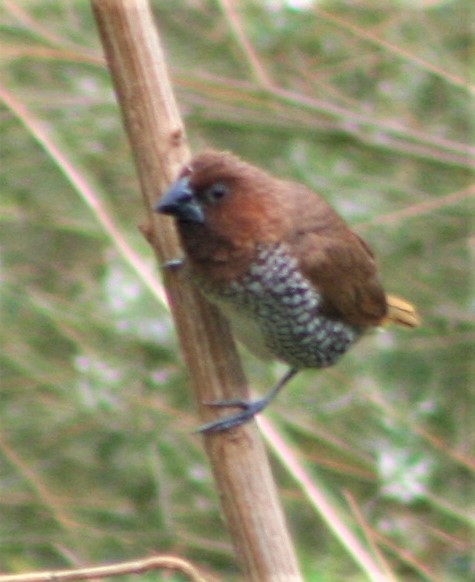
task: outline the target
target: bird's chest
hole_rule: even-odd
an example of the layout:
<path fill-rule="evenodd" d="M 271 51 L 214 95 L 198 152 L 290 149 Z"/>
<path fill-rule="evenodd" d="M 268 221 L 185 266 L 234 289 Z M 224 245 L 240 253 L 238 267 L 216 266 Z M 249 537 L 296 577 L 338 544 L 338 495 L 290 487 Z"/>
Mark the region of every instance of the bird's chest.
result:
<path fill-rule="evenodd" d="M 237 279 L 218 286 L 209 286 L 206 281 L 202 281 L 203 291 L 214 301 L 218 303 L 230 320 L 238 338 L 257 355 L 263 357 L 280 359 L 297 368 L 330 366 L 341 356 L 361 334 L 361 329 L 327 317 L 322 312 L 322 299 L 318 292 L 299 271 L 297 261 L 287 253 L 281 245 L 259 248 L 255 259 L 249 266 L 248 270 Z"/>

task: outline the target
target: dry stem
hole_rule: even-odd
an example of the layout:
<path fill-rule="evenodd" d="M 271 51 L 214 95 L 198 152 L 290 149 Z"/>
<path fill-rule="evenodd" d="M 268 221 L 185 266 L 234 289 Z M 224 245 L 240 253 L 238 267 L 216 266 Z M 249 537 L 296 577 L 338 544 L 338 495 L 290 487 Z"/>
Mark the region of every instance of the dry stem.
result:
<path fill-rule="evenodd" d="M 182 255 L 172 221 L 165 217 L 156 217 L 152 211 L 159 195 L 176 176 L 178 169 L 189 157 L 183 127 L 174 98 L 163 54 L 147 0 L 91 0 L 130 142 L 135 158 L 148 218 L 143 230 L 154 249 L 161 263 Z M 264 448 L 254 422 L 235 430 L 206 436 L 205 445 L 213 470 L 228 525 L 241 565 L 248 580 L 296 581 L 301 580 L 296 559 L 279 502 Z M 247 398 L 246 382 L 228 326 L 216 308 L 211 305 L 178 273 L 166 274 L 169 299 L 192 384 L 203 420 L 208 421 L 217 414 L 200 404 L 204 401 L 227 398 Z"/>

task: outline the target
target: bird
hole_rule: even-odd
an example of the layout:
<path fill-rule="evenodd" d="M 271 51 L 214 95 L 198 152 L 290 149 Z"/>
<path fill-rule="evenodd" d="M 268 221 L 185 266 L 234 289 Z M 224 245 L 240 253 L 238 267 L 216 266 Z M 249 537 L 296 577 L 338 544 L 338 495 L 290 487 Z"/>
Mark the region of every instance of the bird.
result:
<path fill-rule="evenodd" d="M 281 179 L 231 153 L 208 149 L 198 154 L 185 164 L 175 181 L 158 202 L 155 211 L 174 218 L 184 251 L 184 260 L 172 260 L 166 266 L 185 268 L 193 282 L 206 297 L 217 305 L 229 320 L 234 334 L 252 353 L 265 360 L 277 360 L 289 365 L 288 371 L 264 397 L 257 400 L 219 400 L 206 403 L 212 406 L 238 408 L 238 412 L 203 425 L 199 430 L 204 433 L 220 432 L 243 424 L 262 411 L 300 370 L 310 368 L 326 368 L 332 366 L 370 329 L 393 323 L 410 328 L 420 325 L 421 320 L 413 304 L 397 296 L 386 293 L 380 280 L 375 257 L 370 247 L 322 197 L 303 184 Z"/>

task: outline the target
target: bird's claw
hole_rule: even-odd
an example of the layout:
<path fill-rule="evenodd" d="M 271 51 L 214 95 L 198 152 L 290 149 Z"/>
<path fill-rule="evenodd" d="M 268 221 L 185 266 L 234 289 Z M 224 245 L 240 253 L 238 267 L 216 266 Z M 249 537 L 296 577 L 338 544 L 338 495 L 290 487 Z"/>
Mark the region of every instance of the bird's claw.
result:
<path fill-rule="evenodd" d="M 253 402 L 239 399 L 234 400 L 225 400 L 207 401 L 203 401 L 203 405 L 218 408 L 229 408 L 233 407 L 240 408 L 246 411 L 251 405 L 252 407 Z"/>
<path fill-rule="evenodd" d="M 239 399 L 229 400 L 221 400 L 202 402 L 207 406 L 224 408 L 229 407 L 240 408 L 241 412 L 205 424 L 198 428 L 196 432 L 203 433 L 214 433 L 224 431 L 246 423 L 263 410 L 298 371 L 298 368 L 290 368 L 288 371 L 272 389 L 262 398 L 251 401 Z"/>
<path fill-rule="evenodd" d="M 205 405 L 216 407 L 233 407 L 242 408 L 241 412 L 210 422 L 199 427 L 196 431 L 203 434 L 207 434 L 225 431 L 243 424 L 249 421 L 266 406 L 267 400 L 264 398 L 256 401 L 234 400 L 229 400 L 204 402 Z"/>
<path fill-rule="evenodd" d="M 175 270 L 183 266 L 184 262 L 184 258 L 179 258 L 175 259 L 172 259 L 167 261 L 163 264 L 163 268 L 167 270 Z"/>

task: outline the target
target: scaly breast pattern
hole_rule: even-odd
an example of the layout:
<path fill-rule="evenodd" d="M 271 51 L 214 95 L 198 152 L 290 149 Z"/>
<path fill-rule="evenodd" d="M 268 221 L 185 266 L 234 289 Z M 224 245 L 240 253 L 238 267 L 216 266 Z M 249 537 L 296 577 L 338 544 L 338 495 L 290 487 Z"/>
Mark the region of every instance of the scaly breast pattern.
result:
<path fill-rule="evenodd" d="M 246 273 L 238 279 L 217 288 L 211 288 L 204 283 L 203 290 L 209 297 L 223 307 L 233 326 L 238 328 L 239 339 L 253 351 L 260 351 L 262 356 L 270 356 L 283 361 L 296 368 L 326 367 L 335 363 L 363 333 L 363 329 L 326 316 L 322 311 L 322 298 L 315 289 L 299 271 L 297 261 L 288 253 L 283 245 L 263 246 L 258 247 L 256 257 Z M 257 349 L 262 341 L 264 349 Z"/>

